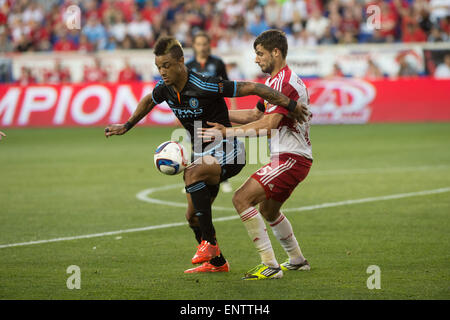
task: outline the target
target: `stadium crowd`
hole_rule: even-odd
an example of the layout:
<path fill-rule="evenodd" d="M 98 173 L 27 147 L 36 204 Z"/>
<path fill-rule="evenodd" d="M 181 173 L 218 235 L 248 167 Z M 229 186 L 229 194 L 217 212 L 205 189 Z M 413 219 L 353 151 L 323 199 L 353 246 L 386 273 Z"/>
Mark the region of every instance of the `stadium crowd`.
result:
<path fill-rule="evenodd" d="M 176 36 L 185 47 L 190 47 L 193 34 L 199 30 L 206 30 L 212 39 L 212 47 L 222 51 L 242 45 L 246 46 L 261 32 L 270 28 L 280 28 L 286 32 L 292 46 L 345 43 L 424 42 L 450 41 L 450 0 L 241 0 L 0 0 L 0 52 L 49 51 L 75 51 L 90 52 L 100 50 L 131 49 L 151 48 L 159 36 L 170 34 Z M 71 5 L 77 5 L 81 10 L 81 28 L 70 30 L 66 27 L 67 17 L 67 8 Z M 372 10 L 367 13 L 367 7 L 374 4 L 378 6 L 381 18 L 377 21 Z M 378 22 L 380 28 L 373 28 Z"/>

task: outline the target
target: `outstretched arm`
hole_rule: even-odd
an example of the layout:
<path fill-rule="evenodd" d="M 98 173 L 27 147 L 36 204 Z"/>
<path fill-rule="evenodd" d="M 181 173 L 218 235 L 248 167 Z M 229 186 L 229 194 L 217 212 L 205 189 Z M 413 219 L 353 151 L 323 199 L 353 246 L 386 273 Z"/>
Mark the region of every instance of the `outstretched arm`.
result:
<path fill-rule="evenodd" d="M 256 95 L 262 98 L 267 101 L 271 104 L 281 106 L 293 113 L 294 118 L 301 123 L 305 122 L 310 114 L 309 110 L 307 109 L 306 105 L 288 98 L 284 94 L 265 85 L 260 83 L 252 82 L 240 81 L 236 81 L 236 96 L 239 97 L 251 95 Z"/>
<path fill-rule="evenodd" d="M 152 94 L 148 94 L 139 102 L 137 107 L 134 113 L 125 124 L 116 124 L 108 125 L 105 129 L 105 136 L 108 137 L 112 135 L 122 135 L 131 129 L 135 125 L 143 118 L 154 108 L 155 104 L 152 98 Z"/>
<path fill-rule="evenodd" d="M 207 124 L 213 126 L 210 128 L 198 128 L 197 131 L 198 136 L 208 141 L 218 137 L 225 137 L 229 138 L 236 137 L 251 137 L 269 135 L 272 129 L 277 129 L 279 124 L 283 117 L 282 114 L 275 113 L 273 114 L 265 114 L 262 118 L 258 120 L 241 126 L 235 127 L 226 127 L 220 124 L 211 122 L 207 122 Z"/>
<path fill-rule="evenodd" d="M 252 109 L 236 110 L 229 110 L 229 118 L 231 122 L 239 124 L 246 124 L 255 121 L 259 120 L 263 116 L 263 112 L 262 112 L 256 108 Z"/>

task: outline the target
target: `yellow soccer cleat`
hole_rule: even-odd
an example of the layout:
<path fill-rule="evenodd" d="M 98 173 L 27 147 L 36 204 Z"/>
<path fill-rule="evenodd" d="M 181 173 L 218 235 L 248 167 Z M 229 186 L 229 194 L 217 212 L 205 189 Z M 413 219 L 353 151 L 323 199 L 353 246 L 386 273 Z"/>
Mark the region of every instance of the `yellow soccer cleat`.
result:
<path fill-rule="evenodd" d="M 281 269 L 284 271 L 294 270 L 303 271 L 309 271 L 311 268 L 309 263 L 306 259 L 303 263 L 299 264 L 293 264 L 289 263 L 289 259 L 288 258 L 285 262 L 280 265 Z"/>
<path fill-rule="evenodd" d="M 255 280 L 274 279 L 278 279 L 282 277 L 283 276 L 283 272 L 280 267 L 276 268 L 270 267 L 264 264 L 261 264 L 248 271 L 242 279 L 245 280 Z"/>

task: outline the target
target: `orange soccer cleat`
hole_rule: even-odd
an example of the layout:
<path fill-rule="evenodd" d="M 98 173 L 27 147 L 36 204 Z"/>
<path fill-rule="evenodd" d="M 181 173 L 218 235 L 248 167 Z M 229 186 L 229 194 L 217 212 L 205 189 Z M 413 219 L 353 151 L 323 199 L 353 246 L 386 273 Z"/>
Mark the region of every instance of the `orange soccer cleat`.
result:
<path fill-rule="evenodd" d="M 206 262 L 201 265 L 197 267 L 189 269 L 184 271 L 184 273 L 193 273 L 212 272 L 229 272 L 230 269 L 229 264 L 228 262 L 221 266 L 215 266 L 208 262 Z"/>
<path fill-rule="evenodd" d="M 213 258 L 220 255 L 220 250 L 218 244 L 214 245 L 213 245 L 209 242 L 205 240 L 203 240 L 198 247 L 197 251 L 193 258 L 192 259 L 192 264 L 197 264 L 209 261 Z"/>

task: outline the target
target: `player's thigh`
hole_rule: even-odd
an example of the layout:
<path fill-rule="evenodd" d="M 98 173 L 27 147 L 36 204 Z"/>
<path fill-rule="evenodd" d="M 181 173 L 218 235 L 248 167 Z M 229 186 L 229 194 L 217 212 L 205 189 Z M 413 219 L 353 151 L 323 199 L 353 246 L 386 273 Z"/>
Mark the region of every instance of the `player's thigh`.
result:
<path fill-rule="evenodd" d="M 266 199 L 260 203 L 259 206 L 259 210 L 260 212 L 264 217 L 267 221 L 272 222 L 276 220 L 280 215 L 280 209 L 283 204 L 282 202 L 277 201 L 273 199 Z"/>
<path fill-rule="evenodd" d="M 205 156 L 198 159 L 185 169 L 184 176 L 186 186 L 199 181 L 204 181 L 208 184 L 214 185 L 220 183 L 221 167 L 219 164 L 217 159 L 211 156 Z"/>
<path fill-rule="evenodd" d="M 246 181 L 242 186 L 238 188 L 233 197 L 233 204 L 238 212 L 242 212 L 247 209 L 251 206 L 254 206 L 266 199 L 266 194 L 264 188 L 254 179 L 250 177 Z"/>

